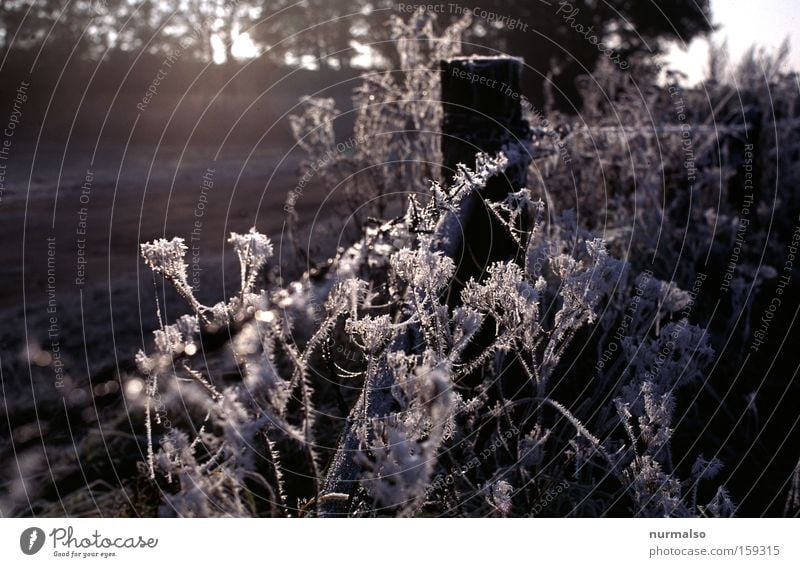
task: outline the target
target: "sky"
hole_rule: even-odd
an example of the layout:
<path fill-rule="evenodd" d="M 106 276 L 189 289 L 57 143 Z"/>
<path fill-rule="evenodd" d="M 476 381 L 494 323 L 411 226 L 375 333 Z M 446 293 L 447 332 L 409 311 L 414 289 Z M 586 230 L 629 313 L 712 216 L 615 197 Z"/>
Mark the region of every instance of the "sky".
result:
<path fill-rule="evenodd" d="M 789 67 L 800 71 L 800 0 L 710 0 L 714 22 L 720 25 L 720 29 L 712 35 L 712 41 L 719 42 L 727 39 L 731 60 L 735 64 L 743 53 L 753 44 L 769 48 L 777 48 L 785 37 L 789 37 L 792 49 L 789 59 Z M 675 67 L 689 74 L 689 81 L 695 83 L 702 79 L 706 69 L 708 44 L 706 40 L 694 40 L 686 51 L 676 46 L 670 52 L 667 60 Z"/>

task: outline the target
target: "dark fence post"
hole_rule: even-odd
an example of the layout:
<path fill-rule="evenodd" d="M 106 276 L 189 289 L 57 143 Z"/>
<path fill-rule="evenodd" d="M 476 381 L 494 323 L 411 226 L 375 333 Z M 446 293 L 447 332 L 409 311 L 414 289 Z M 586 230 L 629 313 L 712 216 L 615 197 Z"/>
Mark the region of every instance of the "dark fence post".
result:
<path fill-rule="evenodd" d="M 441 94 L 443 110 L 442 137 L 443 176 L 446 181 L 450 180 L 458 163 L 463 163 L 470 167 L 474 165 L 475 154 L 480 151 L 493 155 L 502 150 L 517 146 L 527 154 L 530 129 L 522 114 L 520 86 L 523 60 L 515 57 L 459 57 L 441 62 Z M 494 193 L 491 189 L 496 189 L 497 197 L 504 197 L 509 189 L 516 190 L 526 185 L 528 160 L 517 160 L 517 164 L 511 163 L 504 182 L 495 182 L 488 193 Z"/>
<path fill-rule="evenodd" d="M 441 62 L 441 84 L 443 112 L 442 137 L 442 176 L 446 184 L 451 181 L 459 162 L 474 168 L 476 152 L 494 155 L 502 151 L 510 159 L 505 173 L 494 176 L 480 195 L 472 194 L 462 201 L 458 211 L 443 218 L 437 230 L 437 248 L 455 260 L 458 269 L 450 287 L 448 301 L 451 305 L 457 303 L 463 284 L 472 277 L 479 278 L 491 262 L 512 256 L 516 248 L 505 230 L 485 205 L 484 199 L 493 202 L 504 199 L 508 194 L 526 186 L 528 166 L 531 158 L 530 149 L 531 129 L 523 116 L 520 89 L 523 60 L 515 57 L 461 57 Z"/>

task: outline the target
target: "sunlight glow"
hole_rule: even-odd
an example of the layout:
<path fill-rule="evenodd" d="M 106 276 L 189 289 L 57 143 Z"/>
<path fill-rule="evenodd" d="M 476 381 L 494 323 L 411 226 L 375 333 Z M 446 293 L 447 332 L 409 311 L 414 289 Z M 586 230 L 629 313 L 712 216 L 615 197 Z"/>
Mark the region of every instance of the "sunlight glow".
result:
<path fill-rule="evenodd" d="M 368 45 L 359 42 L 351 39 L 350 44 L 356 54 L 351 60 L 351 66 L 358 68 L 370 68 L 374 66 L 376 62 L 375 53 L 373 49 Z"/>
<path fill-rule="evenodd" d="M 776 50 L 785 38 L 790 37 L 791 49 L 788 61 L 789 68 L 796 70 L 800 69 L 800 37 L 796 32 L 800 18 L 797 0 L 760 0 L 757 4 L 749 0 L 711 0 L 711 6 L 714 23 L 719 24 L 720 29 L 711 35 L 711 40 L 717 44 L 727 41 L 730 58 L 729 64 L 734 67 L 752 44 L 772 50 Z M 708 60 L 708 39 L 698 37 L 687 46 L 675 42 L 671 45 L 666 58 L 668 64 L 686 73 L 690 84 L 696 84 L 706 76 Z"/>
<path fill-rule="evenodd" d="M 245 32 L 246 33 L 239 34 L 232 46 L 232 53 L 235 58 L 240 59 L 247 59 L 256 57 L 259 53 L 258 47 L 252 39 L 249 33 Z"/>
<path fill-rule="evenodd" d="M 226 62 L 225 46 L 223 40 L 217 35 L 211 36 L 211 42 L 213 62 L 216 64 L 222 64 Z"/>

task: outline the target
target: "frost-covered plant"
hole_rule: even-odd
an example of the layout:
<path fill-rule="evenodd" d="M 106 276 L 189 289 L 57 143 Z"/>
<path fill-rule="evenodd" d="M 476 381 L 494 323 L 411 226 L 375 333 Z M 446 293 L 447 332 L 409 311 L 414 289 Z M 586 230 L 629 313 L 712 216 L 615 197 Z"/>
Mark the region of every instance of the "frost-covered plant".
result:
<path fill-rule="evenodd" d="M 361 457 L 364 469 L 362 482 L 378 505 L 400 510 L 401 514 L 413 514 L 418 511 L 436 465 L 441 444 L 450 434 L 455 403 L 451 373 L 446 361 L 439 360 L 434 352 L 428 351 L 419 357 L 410 357 L 402 353 L 389 354 L 389 364 L 395 380 L 392 392 L 400 410 L 380 419 L 374 418 L 364 430 L 362 442 L 369 446 L 371 458 Z"/>
<path fill-rule="evenodd" d="M 503 172 L 513 157 L 477 155 L 474 170 L 462 165 L 447 187 L 437 183 L 438 137 L 425 130 L 439 119 L 438 58 L 458 53 L 453 41 L 437 52 L 430 17 L 419 13 L 408 23 L 395 22 L 402 73 L 369 76 L 357 94 L 354 140 L 369 140 L 338 152 L 333 124 L 338 112 L 330 100 L 304 100 L 306 111 L 291 122 L 301 148 L 324 161 L 320 179 L 331 186 L 367 165 L 374 175 L 353 177 L 348 188 L 351 207 L 398 188 L 411 194 L 405 211 L 376 208 L 381 218 L 366 223 L 357 242 L 337 252 L 327 269 L 277 289 L 254 293 L 259 273 L 271 252 L 268 240 L 254 233 L 231 236 L 242 265 L 242 294 L 210 308 L 191 302 L 197 315 L 163 327 L 156 332 L 154 355 L 138 357 L 152 399 L 161 390 L 174 410 L 180 395 L 195 414 L 151 450 L 151 474 L 167 488 L 165 503 L 182 514 L 216 513 L 202 506 L 188 482 L 207 488 L 221 513 L 291 515 L 560 515 L 731 516 L 739 511 L 726 485 L 726 460 L 705 446 L 687 449 L 673 440 L 687 418 L 686 399 L 701 395 L 714 354 L 712 334 L 696 323 L 704 308 L 696 302 L 700 243 L 735 234 L 735 212 L 701 189 L 711 187 L 711 177 L 696 180 L 695 191 L 674 183 L 676 173 L 686 174 L 675 131 L 641 132 L 653 107 L 667 117 L 672 110 L 650 89 L 641 105 L 608 76 L 612 104 L 627 104 L 629 128 L 615 129 L 599 98 L 588 100 L 590 127 L 563 130 L 558 160 L 539 158 L 531 171 L 531 186 L 488 203 L 480 191 L 491 177 Z M 488 211 L 510 238 L 484 270 L 459 282 L 461 223 L 472 207 Z M 235 335 L 229 344 L 236 373 L 220 384 L 205 369 L 188 365 L 210 323 Z M 187 291 L 180 242 L 147 248 L 147 262 Z M 748 280 L 761 286 L 776 274 L 744 264 L 736 269 L 730 300 L 748 306 Z M 708 139 L 694 149 L 697 158 L 710 156 Z M 164 428 L 164 416 L 153 407 L 154 429 Z M 787 501 L 787 513 L 797 509 L 796 489 Z M 463 22 L 447 32 L 457 38 Z M 665 147 L 659 167 L 651 161 Z"/>
<path fill-rule="evenodd" d="M 251 501 L 254 489 L 266 493 L 270 511 L 279 515 L 286 513 L 279 459 L 272 437 L 287 438 L 302 446 L 315 468 L 311 422 L 313 408 L 303 375 L 305 370 L 301 356 L 294 356 L 295 370 L 283 378 L 276 364 L 276 352 L 292 357 L 296 350 L 286 341 L 285 330 L 265 294 L 251 294 L 258 273 L 272 254 L 272 246 L 268 238 L 252 229 L 246 235 L 232 233 L 230 240 L 240 260 L 242 277 L 240 295 L 211 307 L 202 306 L 191 295 L 187 298 L 198 313 L 210 315 L 204 319 L 209 328 L 244 322 L 231 344 L 231 353 L 242 374 L 242 382 L 223 388 L 216 386 L 208 375 L 191 367 L 198 354 L 206 354 L 198 343 L 200 328 L 197 317 L 184 316 L 154 332 L 155 353 L 148 355 L 140 351 L 136 358 L 138 369 L 146 378 L 145 416 L 148 440 L 148 466 L 150 478 L 166 484 L 162 513 L 194 516 L 225 515 L 249 515 L 257 513 L 257 505 Z M 181 292 L 185 280 L 180 238 L 170 244 L 163 240 L 142 245 L 142 255 L 155 272 L 165 274 Z M 293 424 L 287 414 L 287 405 L 295 387 L 303 392 L 304 416 L 300 425 Z M 169 410 L 181 405 L 186 415 L 170 415 Z M 159 447 L 154 446 L 155 429 L 160 429 Z M 256 464 L 256 459 L 267 462 L 266 470 Z M 262 443 L 267 457 L 257 448 Z"/>
<path fill-rule="evenodd" d="M 182 500 L 183 484 L 212 482 L 206 470 L 222 471 L 230 478 L 207 487 L 225 514 L 259 513 L 257 506 L 237 506 L 225 499 L 240 499 L 258 487 L 267 497 L 270 513 L 424 514 L 523 513 L 536 506 L 550 482 L 567 482 L 559 506 L 572 513 L 585 507 L 591 477 L 608 478 L 610 493 L 594 501 L 629 500 L 631 513 L 646 515 L 729 514 L 734 508 L 723 489 L 707 506 L 697 504 L 697 484 L 711 480 L 719 460 L 698 461 L 691 482 L 677 479 L 670 449 L 676 390 L 694 385 L 713 355 L 702 332 L 684 319 L 671 320 L 691 306 L 692 296 L 652 277 L 629 278 L 630 267 L 609 255 L 603 241 L 578 228 L 568 213 L 545 227 L 542 202 L 533 202 L 525 189 L 511 195 L 493 211 L 515 237 L 507 260 L 495 261 L 479 279 L 468 280 L 454 304 L 445 300 L 457 268 L 442 244 L 446 217 L 464 203 L 457 193 L 471 194 L 507 161 L 479 158 L 476 172 L 463 167 L 457 187 L 426 203 L 411 201 L 407 215 L 374 231 L 339 257 L 341 264 L 323 283 L 255 294 L 250 290 L 271 249 L 268 239 L 254 232 L 231 236 L 242 264 L 242 293 L 216 309 L 238 325 L 231 346 L 242 380 L 221 389 L 184 360 L 197 351 L 197 318 L 184 318 L 155 332 L 156 354 L 138 357 L 139 368 L 148 378 L 148 395 L 154 400 L 162 387 L 198 404 L 199 428 L 193 437 L 178 429 L 163 438 L 158 451 L 150 449 L 150 473 L 179 491 L 165 503 L 182 515 L 209 512 L 197 506 L 194 490 Z M 331 392 L 329 383 L 361 378 L 361 396 L 351 407 L 327 471 L 318 443 L 317 405 L 326 402 L 317 392 Z M 575 360 L 567 356 L 579 335 L 598 341 L 598 347 L 582 350 L 595 357 L 596 378 L 566 400 L 557 399 L 566 381 L 576 380 Z M 622 347 L 615 361 L 600 361 L 601 346 L 625 312 L 624 298 L 638 293 L 638 313 L 625 324 L 632 334 L 614 335 Z M 287 493 L 284 463 L 298 457 L 315 485 L 305 496 Z M 344 369 L 330 352 L 337 341 L 363 353 Z M 471 464 L 452 485 L 443 480 L 460 461 Z M 323 297 L 324 309 L 309 310 L 301 297 Z M 315 323 L 299 337 L 291 334 L 303 317 Z M 156 411 L 155 426 L 164 427 L 164 417 Z"/>
<path fill-rule="evenodd" d="M 141 245 L 141 254 L 146 264 L 156 273 L 161 274 L 174 285 L 177 291 L 189 302 L 196 312 L 200 312 L 204 309 L 195 298 L 187 275 L 188 265 L 184 259 L 187 251 L 187 247 L 183 238 L 177 237 L 170 240 L 160 239 Z"/>
<path fill-rule="evenodd" d="M 254 227 L 246 234 L 231 233 L 229 241 L 233 246 L 239 260 L 241 268 L 241 294 L 249 293 L 254 286 L 256 278 L 268 260 L 273 254 L 273 248 L 269 238 L 255 231 Z"/>

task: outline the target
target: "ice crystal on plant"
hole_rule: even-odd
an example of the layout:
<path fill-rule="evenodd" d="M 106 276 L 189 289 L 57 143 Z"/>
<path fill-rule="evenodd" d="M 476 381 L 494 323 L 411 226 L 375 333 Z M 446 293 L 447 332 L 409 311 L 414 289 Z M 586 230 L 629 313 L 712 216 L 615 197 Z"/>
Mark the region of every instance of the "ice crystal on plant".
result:
<path fill-rule="evenodd" d="M 701 479 L 711 480 L 717 476 L 723 467 L 722 462 L 717 457 L 713 457 L 709 460 L 707 460 L 701 455 L 699 455 L 692 468 L 692 473 L 696 478 Z"/>
<path fill-rule="evenodd" d="M 348 333 L 353 334 L 357 336 L 362 347 L 369 355 L 376 355 L 388 342 L 394 333 L 389 315 L 384 314 L 377 317 L 371 317 L 367 316 L 357 320 L 349 319 L 346 324 L 346 329 Z"/>
<path fill-rule="evenodd" d="M 498 262 L 488 267 L 488 277 L 481 285 L 471 280 L 462 292 L 462 300 L 465 305 L 473 307 L 478 312 L 490 313 L 496 321 L 496 332 L 499 336 L 501 328 L 512 335 L 524 335 L 530 338 L 530 333 L 536 328 L 539 315 L 539 297 L 544 285 L 544 281 L 539 281 L 533 286 L 525 279 L 521 268 L 512 262 Z"/>
<path fill-rule="evenodd" d="M 374 434 L 369 442 L 372 458 L 363 462 L 369 471 L 365 474 L 364 481 L 374 498 L 386 506 L 398 506 L 407 513 L 415 512 L 425 495 L 426 490 L 435 466 L 437 453 L 445 437 L 455 404 L 449 369 L 438 360 L 435 354 L 428 352 L 420 360 L 397 353 L 391 357 L 390 366 L 395 377 L 394 397 L 399 401 L 402 410 L 383 419 L 374 419 L 370 427 Z"/>
<path fill-rule="evenodd" d="M 512 505 L 512 497 L 514 490 L 510 483 L 504 480 L 500 480 L 492 485 L 488 499 L 493 507 L 503 516 L 507 516 L 511 513 Z"/>
<path fill-rule="evenodd" d="M 176 237 L 170 240 L 161 238 L 149 243 L 144 243 L 140 245 L 141 254 L 146 264 L 156 273 L 162 274 L 166 279 L 172 282 L 176 289 L 192 306 L 196 312 L 200 312 L 202 307 L 194 297 L 191 285 L 188 283 L 187 274 L 188 266 L 184 259 L 187 251 L 187 247 L 183 238 Z"/>
<path fill-rule="evenodd" d="M 732 500 L 727 490 L 723 487 L 719 487 L 713 499 L 704 509 L 713 517 L 722 518 L 732 517 L 735 516 L 737 507 Z"/>
<path fill-rule="evenodd" d="M 455 270 L 455 264 L 452 259 L 438 252 L 432 252 L 426 249 L 418 250 L 411 250 L 406 248 L 398 251 L 391 257 L 391 265 L 396 275 L 414 287 L 429 293 L 436 293 L 440 291 L 447 285 Z"/>
<path fill-rule="evenodd" d="M 273 254 L 273 247 L 270 239 L 266 236 L 257 232 L 253 226 L 248 233 L 242 234 L 231 232 L 229 240 L 240 261 L 241 273 L 241 288 L 243 294 L 251 291 L 257 276 L 268 260 Z"/>

